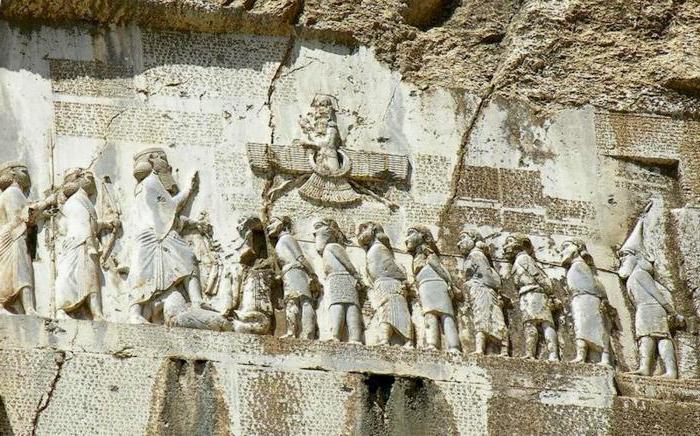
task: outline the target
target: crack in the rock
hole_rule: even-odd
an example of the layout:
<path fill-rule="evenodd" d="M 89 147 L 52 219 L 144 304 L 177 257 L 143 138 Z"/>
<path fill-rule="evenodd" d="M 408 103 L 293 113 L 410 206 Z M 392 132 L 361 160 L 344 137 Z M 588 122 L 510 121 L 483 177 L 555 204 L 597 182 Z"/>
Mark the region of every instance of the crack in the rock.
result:
<path fill-rule="evenodd" d="M 505 59 L 494 69 L 494 73 L 485 90 L 479 98 L 479 102 L 472 115 L 465 131 L 463 135 L 457 155 L 457 162 L 452 177 L 449 197 L 438 217 L 438 224 L 441 237 L 447 225 L 449 215 L 453 208 L 458 195 L 459 185 L 465 165 L 465 158 L 468 151 L 472 134 L 485 108 L 490 102 L 494 92 L 498 89 L 497 84 L 506 67 L 507 59 Z M 523 7 L 521 2 L 518 8 L 511 16 L 506 29 L 506 34 L 513 21 Z M 514 63 L 521 64 L 524 59 L 519 59 Z"/>
<path fill-rule="evenodd" d="M 109 145 L 108 140 L 108 136 L 110 132 L 112 125 L 116 119 L 125 113 L 129 109 L 124 108 L 112 116 L 109 120 L 104 130 L 103 138 L 104 144 L 100 148 L 93 156 L 88 166 L 86 167 L 88 170 L 92 169 L 97 162 L 104 153 Z"/>
<path fill-rule="evenodd" d="M 67 359 L 65 351 L 58 351 L 54 356 L 54 360 L 56 364 L 56 370 L 53 378 L 50 383 L 48 391 L 41 397 L 32 421 L 32 436 L 35 436 L 37 431 L 37 426 L 42 413 L 48 407 L 53 395 L 58 382 L 60 380 L 63 366 Z"/>

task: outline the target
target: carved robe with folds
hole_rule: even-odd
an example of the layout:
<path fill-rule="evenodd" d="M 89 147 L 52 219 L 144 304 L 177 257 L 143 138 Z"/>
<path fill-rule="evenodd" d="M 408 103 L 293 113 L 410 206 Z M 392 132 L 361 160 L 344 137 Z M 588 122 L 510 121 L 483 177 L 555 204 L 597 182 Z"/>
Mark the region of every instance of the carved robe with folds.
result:
<path fill-rule="evenodd" d="M 372 290 L 370 294 L 370 300 L 377 311 L 378 322 L 387 323 L 406 339 L 413 338 L 411 318 L 405 293 L 404 284 L 406 278 L 405 273 L 396 263 L 390 249 L 379 241 L 375 241 L 367 252 L 367 267 L 368 275 L 372 282 Z"/>
<path fill-rule="evenodd" d="M 14 300 L 22 289 L 26 287 L 33 287 L 33 273 L 32 262 L 27 245 L 27 228 L 29 220 L 29 201 L 20 188 L 13 184 L 4 190 L 0 195 L 0 304 L 4 305 Z"/>
<path fill-rule="evenodd" d="M 545 322 L 554 324 L 550 299 L 551 291 L 551 284 L 545 273 L 539 268 L 534 259 L 528 254 L 523 252 L 518 254 L 513 265 L 512 274 L 514 283 L 518 289 L 521 310 L 524 322 L 529 322 L 536 324 Z"/>
<path fill-rule="evenodd" d="M 99 292 L 100 287 L 99 272 L 98 223 L 95 208 L 84 189 L 80 189 L 67 199 L 60 209 L 61 217 L 60 241 L 57 254 L 56 301 L 56 308 L 68 311 L 72 310 L 78 306 L 93 293 Z"/>
<path fill-rule="evenodd" d="M 582 340 L 600 349 L 607 345 L 609 338 L 609 330 L 604 313 L 603 300 L 605 296 L 605 292 L 593 273 L 592 268 L 581 258 L 574 260 L 567 272 L 566 278 L 569 291 L 572 295 L 571 302 L 571 311 L 574 324 L 575 338 Z"/>
<path fill-rule="evenodd" d="M 671 334 L 668 320 L 668 316 L 674 313 L 671 292 L 655 280 L 649 271 L 636 267 L 626 282 L 627 291 L 635 307 L 635 334 L 637 338 L 648 336 L 660 338 L 670 338 Z"/>
<path fill-rule="evenodd" d="M 486 254 L 476 247 L 468 254 L 463 267 L 468 279 L 466 283 L 472 310 L 474 327 L 477 332 L 481 332 L 499 340 L 507 338 L 507 329 L 503 314 L 502 303 L 498 291 L 501 286 L 501 280 Z"/>
<path fill-rule="evenodd" d="M 138 217 L 132 248 L 132 258 L 129 276 L 129 284 L 131 291 L 131 304 L 142 303 L 171 288 L 197 272 L 195 256 L 191 248 L 178 232 L 178 211 L 185 198 L 184 192 L 174 196 L 167 191 L 156 174 L 152 173 L 137 185 L 135 195 L 134 216 Z"/>

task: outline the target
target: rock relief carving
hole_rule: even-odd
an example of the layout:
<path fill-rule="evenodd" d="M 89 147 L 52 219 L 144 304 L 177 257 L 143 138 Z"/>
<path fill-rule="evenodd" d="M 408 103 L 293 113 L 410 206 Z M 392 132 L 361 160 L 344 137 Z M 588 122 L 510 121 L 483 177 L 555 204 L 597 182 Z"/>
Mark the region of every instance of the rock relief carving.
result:
<path fill-rule="evenodd" d="M 94 175 L 91 171 L 81 168 L 72 168 L 65 173 L 63 183 L 58 189 L 58 229 L 55 301 L 57 318 L 74 317 L 82 306 L 87 306 L 93 320 L 104 320 L 101 298 L 100 265 L 107 265 L 108 257 L 121 224 L 116 213 L 116 204 L 106 211 L 106 219 L 99 219 L 93 200 L 97 193 L 97 186 Z M 104 246 L 100 242 L 103 231 L 109 233 Z M 102 188 L 105 196 L 107 188 Z M 110 201 L 103 198 L 103 203 Z"/>
<path fill-rule="evenodd" d="M 383 182 L 406 183 L 410 176 L 410 163 L 406 156 L 349 150 L 343 146 L 338 129 L 336 117 L 336 104 L 333 96 L 317 95 L 312 102 L 310 113 L 300 119 L 300 126 L 304 137 L 286 146 L 249 143 L 247 147 L 248 158 L 251 166 L 256 172 L 271 174 L 281 173 L 296 176 L 297 178 L 277 185 L 269 193 L 270 201 L 290 185 L 299 187 L 300 196 L 310 202 L 331 206 L 345 206 L 355 204 L 361 200 L 363 194 L 395 207 L 380 196 L 364 186 L 362 182 Z"/>
<path fill-rule="evenodd" d="M 551 280 L 547 275 L 538 265 L 535 259 L 534 248 L 529 238 L 522 234 L 512 234 L 505 239 L 504 251 L 511 264 L 510 277 L 518 291 L 520 309 L 523 318 L 525 337 L 525 359 L 536 359 L 538 343 L 540 338 L 539 330 L 542 330 L 547 350 L 548 360 L 555 361 L 559 360 L 558 336 L 552 313 L 558 302 L 553 298 L 553 285 Z"/>
<path fill-rule="evenodd" d="M 460 235 L 458 247 L 464 258 L 460 271 L 462 278 L 465 282 L 465 288 L 475 330 L 475 354 L 486 354 L 488 342 L 493 342 L 500 346 L 500 356 L 508 356 L 509 336 L 503 312 L 505 298 L 500 291 L 503 281 L 493 265 L 490 248 L 485 242 L 483 237 L 476 230 L 465 230 Z"/>
<path fill-rule="evenodd" d="M 43 201 L 31 202 L 28 197 L 31 186 L 31 181 L 26 164 L 14 161 L 9 161 L 0 166 L 0 313 L 4 314 L 17 313 L 31 315 L 37 315 L 35 304 L 33 267 L 28 244 L 29 232 L 31 227 L 39 220 L 43 218 L 44 211 L 55 204 L 55 196 L 51 195 Z"/>
<path fill-rule="evenodd" d="M 562 264 L 566 270 L 566 287 L 571 298 L 570 309 L 573 320 L 575 336 L 576 356 L 573 362 L 587 362 L 590 349 L 601 353 L 599 363 L 604 365 L 611 366 L 610 346 L 610 321 L 612 308 L 608 304 L 606 291 L 597 276 L 593 259 L 583 241 L 572 239 L 563 242 L 561 246 Z"/>
<path fill-rule="evenodd" d="M 243 241 L 239 248 L 240 262 L 240 269 L 233 274 L 232 295 L 229 307 L 225 312 L 232 320 L 234 330 L 239 333 L 270 334 L 274 331 L 274 319 L 273 290 L 276 285 L 275 270 L 272 259 L 268 256 L 266 239 L 262 222 L 256 217 L 249 217 L 242 220 L 238 227 L 238 231 Z"/>
<path fill-rule="evenodd" d="M 196 171 L 192 176 L 190 186 L 180 192 L 176 183 L 166 154 L 162 149 L 152 148 L 135 154 L 133 174 L 137 181 L 134 205 L 135 226 L 130 248 L 131 260 L 128 276 L 128 283 L 130 290 L 130 322 L 135 323 L 145 323 L 152 322 L 172 312 L 164 310 L 169 301 L 181 308 L 187 301 L 200 306 L 204 305 L 194 252 L 180 234 L 185 227 L 196 227 L 199 223 L 181 216 L 181 211 L 198 185 L 198 177 Z M 181 294 L 180 286 L 185 288 L 187 297 Z"/>
<path fill-rule="evenodd" d="M 360 246 L 366 251 L 367 275 L 370 283 L 369 298 L 379 322 L 379 345 L 399 344 L 409 348 L 413 348 L 413 327 L 407 299 L 408 286 L 406 272 L 396 263 L 390 241 L 381 225 L 373 222 L 366 222 L 358 225 L 357 239 Z"/>
<path fill-rule="evenodd" d="M 628 295 L 635 309 L 635 335 L 637 339 L 639 355 L 639 367 L 633 374 L 648 376 L 652 375 L 654 359 L 658 355 L 663 364 L 665 370 L 664 377 L 676 379 L 678 375 L 675 348 L 672 338 L 672 329 L 677 326 L 682 325 L 684 321 L 683 317 L 676 312 L 670 291 L 654 278 L 654 260 L 645 249 L 643 229 L 645 216 L 652 206 L 650 202 L 636 223 L 635 227 L 618 252 L 620 264 L 618 274 L 625 284 Z"/>
<path fill-rule="evenodd" d="M 405 244 L 409 252 L 413 257 L 413 263 L 412 268 L 424 318 L 426 342 L 429 349 L 440 349 L 441 333 L 445 336 L 446 343 L 441 347 L 451 352 L 459 353 L 461 349 L 453 301 L 454 297 L 460 297 L 461 293 L 453 284 L 451 276 L 440 260 L 438 247 L 430 229 L 423 226 L 411 227 L 407 232 Z"/>
<path fill-rule="evenodd" d="M 192 247 L 197 262 L 203 297 L 212 297 L 218 294 L 220 288 L 224 277 L 224 263 L 222 257 L 222 250 L 220 244 L 213 237 L 213 228 L 209 219 L 209 215 L 206 211 L 202 211 L 194 225 L 184 232 L 184 237 Z"/>
<path fill-rule="evenodd" d="M 266 230 L 271 242 L 274 246 L 276 259 L 278 263 L 280 277 L 282 284 L 284 297 L 286 324 L 286 334 L 282 337 L 299 337 L 305 339 L 314 339 L 316 335 L 316 315 L 314 307 L 318 292 L 318 279 L 315 272 L 292 233 L 292 221 L 288 216 L 271 218 Z"/>
<path fill-rule="evenodd" d="M 367 287 L 364 283 L 362 278 L 348 256 L 345 246 L 349 243 L 336 221 L 329 219 L 321 219 L 314 224 L 314 235 L 317 252 L 322 256 L 324 276 L 324 301 L 327 305 L 330 316 L 331 341 L 342 341 L 343 330 L 347 330 L 348 342 L 362 344 L 363 336 L 363 322 L 362 318 L 359 291 Z"/>

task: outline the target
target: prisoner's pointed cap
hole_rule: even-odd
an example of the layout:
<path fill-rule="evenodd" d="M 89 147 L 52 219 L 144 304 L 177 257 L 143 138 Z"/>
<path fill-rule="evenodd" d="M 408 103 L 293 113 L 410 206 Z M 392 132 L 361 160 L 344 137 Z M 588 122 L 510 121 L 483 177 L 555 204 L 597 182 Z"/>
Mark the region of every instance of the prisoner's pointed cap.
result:
<path fill-rule="evenodd" d="M 646 258 L 647 256 L 646 250 L 644 245 L 643 236 L 643 219 L 639 219 L 632 232 L 628 237 L 621 248 L 619 249 L 620 254 L 629 254 L 642 256 Z"/>
<path fill-rule="evenodd" d="M 135 154 L 133 158 L 135 162 L 136 161 L 140 160 L 144 157 L 154 153 L 163 154 L 161 155 L 167 156 L 165 150 L 159 147 L 150 147 L 152 148 L 147 148 Z"/>
<path fill-rule="evenodd" d="M 23 168 L 27 168 L 27 165 L 19 161 L 9 161 L 0 165 L 0 173 L 1 173 L 9 169 L 14 168 L 20 167 Z"/>

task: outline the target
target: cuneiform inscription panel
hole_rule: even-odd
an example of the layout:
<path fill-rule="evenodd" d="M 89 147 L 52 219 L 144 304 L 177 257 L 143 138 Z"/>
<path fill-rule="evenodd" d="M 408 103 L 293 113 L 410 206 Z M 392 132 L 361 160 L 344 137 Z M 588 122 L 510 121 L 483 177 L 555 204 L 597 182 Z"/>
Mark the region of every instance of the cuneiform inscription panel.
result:
<path fill-rule="evenodd" d="M 97 61 L 82 61 L 62 59 L 53 59 L 49 61 L 53 93 L 80 96 L 127 97 L 134 97 L 133 82 L 133 70 L 132 66 L 105 63 Z"/>
<path fill-rule="evenodd" d="M 56 134 L 67 136 L 78 136 L 130 141 L 153 144 L 166 144 L 210 146 L 217 144 L 221 141 L 223 123 L 219 114 L 206 114 L 164 110 L 135 106 L 118 107 L 105 105 L 62 102 L 54 102 Z"/>
<path fill-rule="evenodd" d="M 650 115 L 634 115 L 618 113 L 596 113 L 595 118 L 596 141 L 600 153 L 613 156 L 642 157 L 648 159 L 661 159 L 674 160 L 679 158 L 678 152 L 681 145 L 689 142 L 700 143 L 700 123 L 693 121 L 675 120 L 670 118 Z"/>
<path fill-rule="evenodd" d="M 150 32 L 143 35 L 144 59 L 145 68 L 144 75 L 147 82 L 151 84 L 154 92 L 163 95 L 217 98 L 248 96 L 262 98 L 266 98 L 270 83 L 283 57 L 287 44 L 287 39 L 272 37 L 254 37 L 241 35 L 168 32 Z"/>

